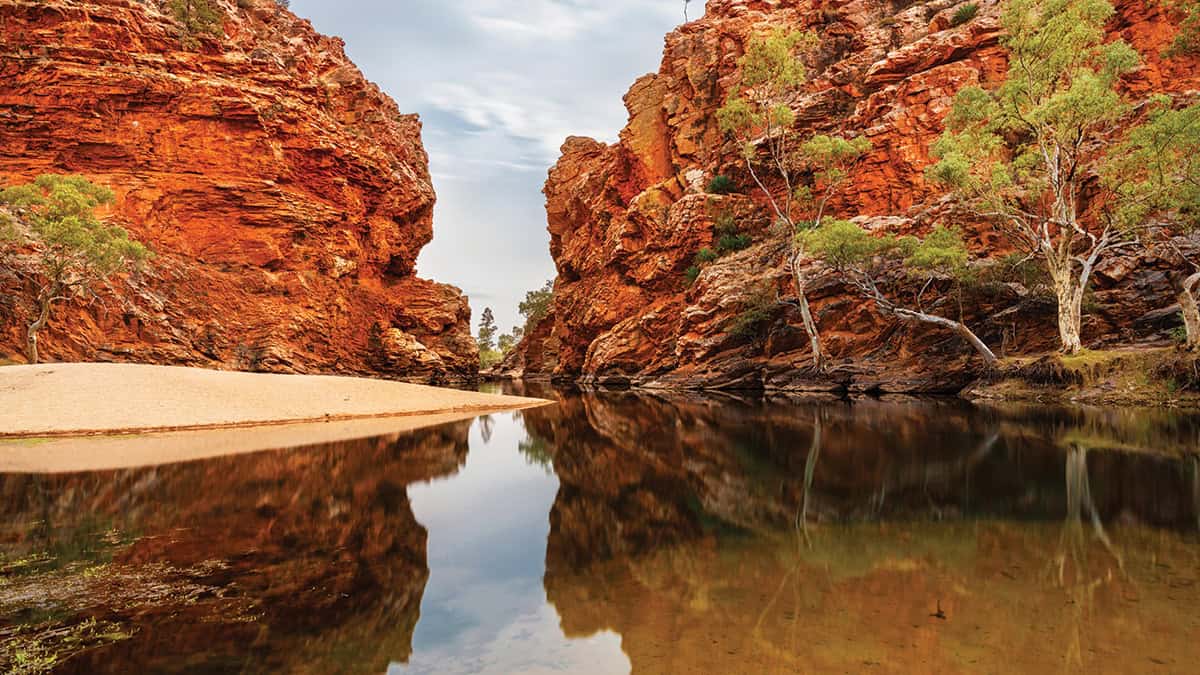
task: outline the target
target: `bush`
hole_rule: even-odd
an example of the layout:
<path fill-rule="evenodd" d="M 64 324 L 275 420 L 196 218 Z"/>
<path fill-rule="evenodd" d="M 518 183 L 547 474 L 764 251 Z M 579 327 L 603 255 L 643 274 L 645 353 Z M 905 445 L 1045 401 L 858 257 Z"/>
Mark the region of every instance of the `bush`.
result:
<path fill-rule="evenodd" d="M 733 181 L 727 176 L 723 175 L 717 175 L 712 178 L 707 187 L 707 192 L 713 194 L 724 195 L 734 191 Z"/>
<path fill-rule="evenodd" d="M 696 265 L 691 265 L 686 269 L 685 274 L 689 285 L 695 282 L 699 275 L 701 271 L 700 267 Z"/>
<path fill-rule="evenodd" d="M 979 5 L 973 2 L 962 5 L 958 8 L 953 15 L 951 21 L 951 25 L 956 27 L 967 23 L 973 20 L 978 15 Z"/>
<path fill-rule="evenodd" d="M 197 35 L 205 35 L 215 38 L 223 37 L 223 11 L 219 6 L 215 6 L 208 0 L 169 0 L 168 8 L 173 18 L 179 23 L 182 30 L 182 42 L 186 48 L 192 48 L 198 45 Z"/>
<path fill-rule="evenodd" d="M 736 337 L 752 338 L 757 339 L 761 337 L 763 330 L 774 317 L 777 306 L 775 294 L 768 289 L 764 288 L 753 293 L 745 302 L 743 311 L 731 321 L 725 332 Z"/>
<path fill-rule="evenodd" d="M 717 250 L 723 254 L 742 250 L 749 247 L 752 243 L 752 239 L 750 235 L 746 234 L 738 234 L 734 235 L 728 234 L 720 236 L 717 242 Z"/>
<path fill-rule="evenodd" d="M 708 247 L 703 247 L 696 253 L 695 260 L 698 266 L 700 265 L 712 262 L 718 259 L 719 254 Z"/>
<path fill-rule="evenodd" d="M 741 233 L 732 213 L 725 211 L 718 215 L 715 221 L 714 230 L 717 237 L 717 252 L 722 255 L 747 248 L 753 243 L 750 235 Z"/>

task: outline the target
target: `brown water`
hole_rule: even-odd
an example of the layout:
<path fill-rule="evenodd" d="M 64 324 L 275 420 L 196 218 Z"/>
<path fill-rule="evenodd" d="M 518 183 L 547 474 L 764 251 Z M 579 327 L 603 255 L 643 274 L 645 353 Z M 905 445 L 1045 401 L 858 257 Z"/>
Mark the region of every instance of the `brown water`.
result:
<path fill-rule="evenodd" d="M 98 473 L 0 476 L 0 671 L 29 672 L 753 673 L 1195 672 L 1200 646 L 1200 417 L 1168 411 L 973 407 L 959 402 L 880 401 L 813 403 L 728 397 L 657 397 L 626 393 L 574 394 L 537 390 L 523 393 L 559 397 L 559 405 L 400 435 L 149 468 Z"/>

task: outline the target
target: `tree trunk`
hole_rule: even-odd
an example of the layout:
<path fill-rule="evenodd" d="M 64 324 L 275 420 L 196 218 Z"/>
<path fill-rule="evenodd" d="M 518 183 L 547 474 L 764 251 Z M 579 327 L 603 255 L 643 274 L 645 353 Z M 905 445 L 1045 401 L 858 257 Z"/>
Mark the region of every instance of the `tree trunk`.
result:
<path fill-rule="evenodd" d="M 907 320 L 929 323 L 953 330 L 966 340 L 983 358 L 985 362 L 990 366 L 997 362 L 997 358 L 990 348 L 972 331 L 963 323 L 950 319 L 917 311 L 900 308 L 892 308 L 890 312 L 898 317 Z"/>
<path fill-rule="evenodd" d="M 827 362 L 820 339 L 820 335 L 808 302 L 805 290 L 806 283 L 801 270 L 801 263 L 803 256 L 803 249 L 795 249 L 792 256 L 791 265 L 793 277 L 797 292 L 803 324 L 806 332 L 809 337 L 812 350 L 814 367 L 819 371 L 825 371 L 827 367 Z"/>
<path fill-rule="evenodd" d="M 1195 273 L 1185 279 L 1180 285 L 1177 295 L 1186 328 L 1186 349 L 1195 350 L 1200 347 L 1200 310 L 1195 295 L 1196 288 L 1200 283 L 1200 273 Z"/>
<path fill-rule="evenodd" d="M 1074 278 L 1067 274 L 1065 279 L 1055 279 L 1055 286 L 1058 308 L 1058 324 L 1062 351 L 1067 354 L 1076 354 L 1082 350 L 1081 334 L 1083 287 L 1075 282 Z"/>
<path fill-rule="evenodd" d="M 38 318 L 29 325 L 27 332 L 27 355 L 30 365 L 39 363 L 38 340 L 38 332 L 45 326 L 48 321 L 53 297 L 53 293 L 44 293 L 39 299 L 40 310 Z"/>

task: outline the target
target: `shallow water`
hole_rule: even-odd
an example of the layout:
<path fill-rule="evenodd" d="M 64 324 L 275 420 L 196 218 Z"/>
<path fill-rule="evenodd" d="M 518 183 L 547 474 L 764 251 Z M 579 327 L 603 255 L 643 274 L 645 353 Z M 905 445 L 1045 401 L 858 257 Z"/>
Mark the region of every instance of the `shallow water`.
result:
<path fill-rule="evenodd" d="M 557 397 L 558 405 L 391 436 L 141 469 L 57 475 L 0 474 L 0 670 L 96 673 L 168 672 L 432 673 L 1193 672 L 1200 653 L 1200 417 L 1167 411 L 980 407 L 949 401 L 805 402 L 719 396 L 658 397 L 628 393 L 574 394 L 537 389 L 518 393 Z"/>

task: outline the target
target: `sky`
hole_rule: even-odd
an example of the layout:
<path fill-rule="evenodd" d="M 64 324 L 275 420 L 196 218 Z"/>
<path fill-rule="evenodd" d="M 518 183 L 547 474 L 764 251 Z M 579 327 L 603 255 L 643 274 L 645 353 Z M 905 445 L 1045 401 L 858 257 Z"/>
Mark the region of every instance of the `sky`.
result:
<path fill-rule="evenodd" d="M 612 143 L 628 117 L 621 98 L 638 76 L 658 70 L 665 34 L 683 21 L 683 0 L 291 0 L 291 10 L 323 33 L 341 36 L 354 63 L 397 102 L 402 111 L 419 113 L 424 123 L 423 136 L 438 197 L 434 218 L 434 238 L 417 261 L 420 276 L 461 287 L 471 300 L 474 328 L 484 307 L 491 307 L 502 332 L 521 322 L 516 308 L 526 291 L 539 287 L 556 275 L 548 247 L 542 186 L 566 136 L 583 135 Z M 703 1 L 692 1 L 688 11 L 693 20 L 703 13 Z"/>

